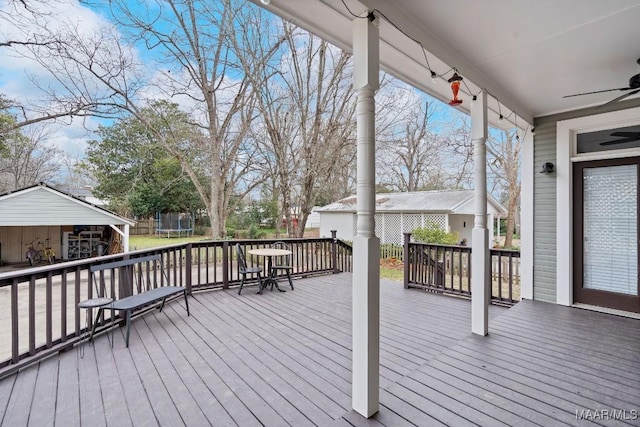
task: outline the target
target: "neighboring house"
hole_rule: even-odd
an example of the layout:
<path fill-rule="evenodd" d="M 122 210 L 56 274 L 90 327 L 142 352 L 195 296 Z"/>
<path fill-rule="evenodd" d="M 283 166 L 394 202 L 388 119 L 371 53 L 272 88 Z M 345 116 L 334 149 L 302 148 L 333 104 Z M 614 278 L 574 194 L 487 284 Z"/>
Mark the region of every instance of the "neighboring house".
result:
<path fill-rule="evenodd" d="M 67 191 L 65 192 L 78 198 L 82 199 L 95 206 L 103 208 L 107 207 L 107 201 L 96 197 L 93 194 L 91 186 L 83 186 L 83 187 L 76 189 L 72 191 Z"/>
<path fill-rule="evenodd" d="M 400 245 L 403 243 L 403 234 L 432 223 L 447 231 L 457 233 L 459 241 L 466 240 L 466 245 L 471 245 L 474 220 L 474 195 L 473 190 L 453 190 L 451 191 L 429 191 L 376 194 L 376 210 L 375 221 L 376 233 L 382 244 L 388 243 Z M 320 237 L 331 237 L 331 231 L 336 229 L 338 238 L 351 241 L 356 233 L 356 210 L 357 196 L 351 196 L 318 209 L 320 216 Z M 488 196 L 487 204 L 489 235 L 493 235 L 494 216 L 506 213 L 506 209 L 492 197 Z"/>
<path fill-rule="evenodd" d="M 322 208 L 319 206 L 314 206 L 311 212 L 307 218 L 307 221 L 305 225 L 305 228 L 319 228 L 321 225 L 320 220 L 321 222 L 320 212 L 318 211 Z"/>
<path fill-rule="evenodd" d="M 35 185 L 0 195 L 0 233 L 1 255 L 3 262 L 24 262 L 26 250 L 32 242 L 36 248 L 38 241 L 53 248 L 57 259 L 73 259 L 103 254 L 108 238 L 112 231 L 121 234 L 124 251 L 128 251 L 129 226 L 134 225 L 134 222 L 79 198 L 53 188 L 43 183 Z"/>

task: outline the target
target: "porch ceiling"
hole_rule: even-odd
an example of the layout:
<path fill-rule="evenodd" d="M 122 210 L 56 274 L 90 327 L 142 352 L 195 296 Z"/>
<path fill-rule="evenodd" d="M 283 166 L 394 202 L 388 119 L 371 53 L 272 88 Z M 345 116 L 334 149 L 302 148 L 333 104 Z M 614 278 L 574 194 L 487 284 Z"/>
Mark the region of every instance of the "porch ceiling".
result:
<path fill-rule="evenodd" d="M 623 93 L 615 92 L 563 99 L 563 95 L 604 89 L 626 87 L 631 76 L 640 73 L 640 66 L 635 62 L 640 56 L 640 2 L 636 0 L 622 0 L 604 2 L 600 0 L 482 0 L 396 0 L 392 2 L 383 0 L 344 0 L 352 12 L 360 13 L 368 9 L 377 9 L 413 38 L 420 41 L 426 49 L 431 69 L 440 74 L 455 66 L 465 80 L 470 90 L 465 89 L 461 109 L 468 112 L 471 94 L 484 87 L 500 101 L 490 100 L 490 121 L 495 125 L 500 125 L 497 119 L 499 109 L 506 118 L 515 110 L 521 119 L 530 123 L 534 117 L 601 104 Z M 266 8 L 277 14 L 347 50 L 351 50 L 352 16 L 340 0 L 272 0 Z M 380 56 L 382 68 L 410 84 L 441 100 L 449 100 L 451 95 L 447 82 L 432 84 L 420 47 L 383 19 L 380 24 Z"/>

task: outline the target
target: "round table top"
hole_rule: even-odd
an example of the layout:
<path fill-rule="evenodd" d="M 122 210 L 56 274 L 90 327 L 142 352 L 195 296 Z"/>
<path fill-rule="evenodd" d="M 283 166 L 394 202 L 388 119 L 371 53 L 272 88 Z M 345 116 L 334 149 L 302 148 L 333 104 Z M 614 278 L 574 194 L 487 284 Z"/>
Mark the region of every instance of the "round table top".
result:
<path fill-rule="evenodd" d="M 83 301 L 77 304 L 79 308 L 94 308 L 104 306 L 109 304 L 113 302 L 113 298 L 103 297 L 98 297 L 100 298 L 95 298 Z"/>
<path fill-rule="evenodd" d="M 249 249 L 247 252 L 250 254 L 260 256 L 281 256 L 293 254 L 290 250 L 283 249 L 267 248 L 258 248 L 256 249 Z"/>

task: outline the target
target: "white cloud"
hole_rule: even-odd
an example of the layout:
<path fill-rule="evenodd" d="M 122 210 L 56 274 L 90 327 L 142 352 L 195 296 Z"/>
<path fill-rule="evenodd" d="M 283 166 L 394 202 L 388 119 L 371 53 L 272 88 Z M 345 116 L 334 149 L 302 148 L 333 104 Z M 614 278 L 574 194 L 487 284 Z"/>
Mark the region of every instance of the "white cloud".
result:
<path fill-rule="evenodd" d="M 99 27 L 111 26 L 108 20 L 94 11 L 82 5 L 76 0 L 29 1 L 29 7 L 37 12 L 32 14 L 19 4 L 0 0 L 0 40 L 35 40 L 45 27 L 49 33 L 72 28 L 79 34 L 88 37 Z M 25 105 L 42 105 L 46 98 L 40 88 L 59 85 L 50 73 L 27 54 L 26 48 L 13 47 L 11 48 L 0 48 L 0 93 Z M 87 140 L 92 138 L 91 130 L 95 130 L 102 120 L 93 118 L 64 118 L 50 124 L 50 136 L 46 142 L 58 147 L 74 157 L 83 156 Z"/>

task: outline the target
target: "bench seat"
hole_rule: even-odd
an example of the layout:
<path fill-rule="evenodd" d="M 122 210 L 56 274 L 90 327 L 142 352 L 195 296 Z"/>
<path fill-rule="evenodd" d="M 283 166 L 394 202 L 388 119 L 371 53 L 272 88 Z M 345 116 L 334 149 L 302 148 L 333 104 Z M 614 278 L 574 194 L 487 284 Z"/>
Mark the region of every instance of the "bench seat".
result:
<path fill-rule="evenodd" d="M 130 329 L 131 315 L 134 310 L 153 303 L 161 301 L 160 310 L 161 312 L 167 298 L 174 295 L 183 294 L 184 296 L 187 313 L 190 317 L 186 288 L 181 286 L 165 286 L 152 289 L 114 301 L 111 305 L 105 306 L 104 309 L 108 309 L 122 311 L 126 312 L 126 347 L 130 346 L 129 345 Z"/>
<path fill-rule="evenodd" d="M 104 270 L 111 270 L 111 281 L 116 271 L 121 271 L 120 279 L 130 293 L 135 289 L 144 289 L 140 293 L 124 297 L 116 300 L 112 303 L 98 308 L 98 318 L 102 310 L 117 310 L 125 313 L 126 321 L 126 346 L 129 346 L 131 316 L 133 311 L 148 305 L 161 301 L 160 310 L 161 312 L 168 297 L 181 294 L 184 296 L 187 313 L 190 317 L 187 295 L 187 288 L 182 286 L 159 286 L 154 274 L 152 284 L 150 278 L 147 278 L 147 284 L 139 283 L 137 287 L 133 286 L 134 266 L 158 267 L 169 284 L 169 278 L 162 268 L 162 257 L 158 254 L 108 262 L 90 266 L 92 280 L 96 286 L 97 295 L 105 296 L 106 286 L 104 282 Z M 100 273 L 99 278 L 96 273 Z M 91 336 L 93 337 L 93 328 Z"/>

